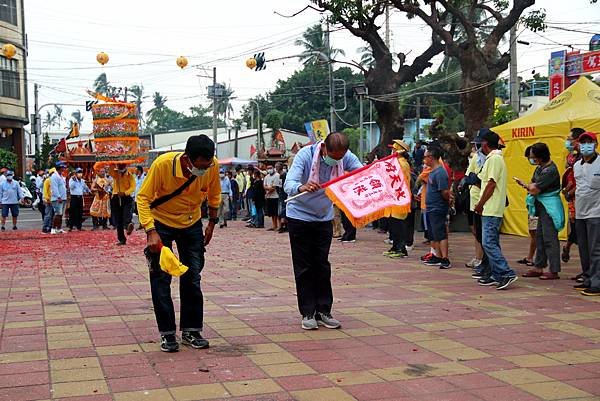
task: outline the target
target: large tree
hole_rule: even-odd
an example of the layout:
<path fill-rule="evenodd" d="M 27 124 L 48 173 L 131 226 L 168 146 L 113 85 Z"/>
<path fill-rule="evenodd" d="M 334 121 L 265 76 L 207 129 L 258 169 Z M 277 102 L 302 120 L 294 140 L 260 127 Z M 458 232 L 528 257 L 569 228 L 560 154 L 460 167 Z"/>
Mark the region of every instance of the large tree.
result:
<path fill-rule="evenodd" d="M 534 11 L 525 18 L 523 16 L 525 10 L 534 5 L 535 0 L 513 0 L 511 8 L 507 0 L 430 0 L 426 1 L 404 0 L 390 0 L 396 8 L 411 17 L 418 17 L 429 26 L 433 33 L 443 40 L 446 54 L 457 59 L 462 72 L 461 89 L 461 98 L 465 119 L 466 136 L 471 139 L 478 129 L 487 125 L 494 109 L 494 87 L 497 77 L 509 67 L 510 53 L 500 53 L 498 49 L 507 32 L 522 19 L 529 28 L 534 30 L 543 28 L 544 11 Z"/>
<path fill-rule="evenodd" d="M 340 24 L 355 36 L 365 41 L 373 52 L 374 64 L 366 68 L 360 67 L 363 71 L 366 85 L 369 91 L 369 95 L 375 98 L 374 106 L 377 111 L 377 122 L 381 131 L 381 141 L 373 153 L 381 156 L 388 153 L 387 145 L 394 139 L 403 137 L 403 119 L 397 97 L 385 98 L 386 95 L 395 94 L 402 84 L 413 81 L 428 68 L 432 66 L 431 59 L 443 51 L 444 47 L 436 35 L 432 35 L 432 43 L 428 48 L 415 58 L 411 64 L 405 63 L 406 56 L 403 52 L 394 56 L 379 33 L 380 27 L 376 21 L 384 14 L 389 1 L 373 0 L 313 0 L 322 10 L 330 13 L 331 23 Z M 399 64 L 394 69 L 394 60 L 395 56 Z"/>

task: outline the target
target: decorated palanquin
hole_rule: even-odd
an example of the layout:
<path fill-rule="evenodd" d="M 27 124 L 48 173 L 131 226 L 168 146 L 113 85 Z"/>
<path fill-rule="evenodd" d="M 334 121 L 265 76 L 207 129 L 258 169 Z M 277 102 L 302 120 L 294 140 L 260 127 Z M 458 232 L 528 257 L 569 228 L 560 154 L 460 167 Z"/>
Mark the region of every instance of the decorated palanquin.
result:
<path fill-rule="evenodd" d="M 144 158 L 140 150 L 140 141 L 138 135 L 139 123 L 136 105 L 107 98 L 99 95 L 94 95 L 99 99 L 105 102 L 92 105 L 94 143 L 97 162 L 105 164 L 115 164 L 120 163 L 127 164 L 140 163 Z"/>

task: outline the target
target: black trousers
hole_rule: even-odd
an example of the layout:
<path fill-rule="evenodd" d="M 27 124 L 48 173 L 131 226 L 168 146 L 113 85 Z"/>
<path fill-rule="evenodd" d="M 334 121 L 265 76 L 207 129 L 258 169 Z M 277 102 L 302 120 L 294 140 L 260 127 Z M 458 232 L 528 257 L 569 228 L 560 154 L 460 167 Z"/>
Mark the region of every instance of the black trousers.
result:
<path fill-rule="evenodd" d="M 333 296 L 331 282 L 331 266 L 328 259 L 333 233 L 333 225 L 331 221 L 321 222 L 309 222 L 288 218 L 288 225 L 299 310 L 302 316 L 312 315 L 316 312 L 330 313 L 333 302 Z"/>
<path fill-rule="evenodd" d="M 393 249 L 400 251 L 406 251 L 406 246 L 412 246 L 414 242 L 414 230 L 415 220 L 414 213 L 410 212 L 405 219 L 389 218 L 389 227 L 390 237 L 393 242 Z"/>
<path fill-rule="evenodd" d="M 117 234 L 119 242 L 126 243 L 125 228 L 128 224 L 132 222 L 133 204 L 133 200 L 131 196 L 113 196 L 111 199 L 111 216 L 115 225 L 117 229 Z"/>
<path fill-rule="evenodd" d="M 155 226 L 164 246 L 172 248 L 172 243 L 176 243 L 180 261 L 190 269 L 179 278 L 180 306 L 180 331 L 202 331 L 203 325 L 203 295 L 201 289 L 201 274 L 205 261 L 204 237 L 201 219 L 189 228 L 178 229 L 170 227 L 156 221 Z M 147 248 L 145 252 L 150 268 L 150 281 L 153 305 L 160 335 L 175 334 L 176 330 L 175 313 L 171 293 L 171 287 L 172 276 L 160 269 L 158 254 L 151 254 Z"/>
<path fill-rule="evenodd" d="M 340 210 L 341 220 L 344 231 L 344 233 L 342 237 L 343 240 L 355 240 L 356 238 L 356 234 L 357 230 L 356 229 L 352 224 L 351 222 L 344 213 L 344 212 Z"/>
<path fill-rule="evenodd" d="M 72 228 L 74 227 L 78 229 L 82 229 L 83 213 L 83 196 L 79 195 L 71 195 L 69 210 L 69 227 Z"/>

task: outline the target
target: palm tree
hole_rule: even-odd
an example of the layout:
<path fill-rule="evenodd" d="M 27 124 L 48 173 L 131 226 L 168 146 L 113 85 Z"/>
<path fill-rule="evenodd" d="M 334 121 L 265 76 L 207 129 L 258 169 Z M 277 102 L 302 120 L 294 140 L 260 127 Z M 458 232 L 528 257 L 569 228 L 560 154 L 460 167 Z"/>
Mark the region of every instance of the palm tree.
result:
<path fill-rule="evenodd" d="M 108 96 L 109 88 L 109 83 L 107 79 L 106 73 L 102 73 L 95 79 L 94 84 L 94 89 L 96 93 L 102 94 Z"/>
<path fill-rule="evenodd" d="M 144 88 L 141 84 L 139 85 L 134 85 L 129 88 L 129 92 L 133 96 L 134 100 L 133 102 L 136 106 L 138 117 L 142 125 L 145 122 L 144 115 L 142 111 L 142 106 L 143 100 L 150 96 L 144 96 Z"/>
<path fill-rule="evenodd" d="M 228 116 L 230 116 L 233 111 L 233 107 L 231 103 L 231 99 L 233 98 L 234 90 L 228 85 L 222 84 L 222 94 L 216 98 L 216 109 L 218 115 L 222 115 L 224 120 L 227 120 Z"/>
<path fill-rule="evenodd" d="M 367 46 L 360 47 L 356 50 L 361 54 L 360 63 L 363 67 L 369 68 L 375 65 L 375 61 L 371 47 L 367 45 Z"/>
<path fill-rule="evenodd" d="M 55 114 L 53 114 L 49 111 L 48 110 L 46 116 L 42 124 L 42 126 L 48 130 L 57 124 L 57 118 Z"/>
<path fill-rule="evenodd" d="M 56 125 L 60 126 L 63 121 L 65 121 L 65 119 L 63 116 L 63 109 L 61 106 L 55 105 L 54 108 L 54 116 L 56 117 L 55 121 Z"/>
<path fill-rule="evenodd" d="M 83 123 L 84 118 L 80 110 L 77 110 L 71 113 L 72 121 L 74 123 L 76 123 L 81 126 L 82 121 Z"/>
<path fill-rule="evenodd" d="M 318 62 L 318 56 L 313 53 L 316 52 L 321 52 L 329 55 L 333 59 L 339 55 L 345 56 L 345 52 L 341 49 L 336 49 L 330 46 L 327 48 L 325 33 L 319 23 L 308 28 L 303 34 L 303 39 L 299 39 L 295 41 L 295 45 L 305 48 L 305 53 L 298 58 L 305 64 L 312 64 Z"/>
<path fill-rule="evenodd" d="M 151 121 L 157 121 L 161 120 L 161 113 L 166 109 L 166 105 L 167 97 L 160 94 L 160 92 L 154 92 L 153 97 L 153 101 L 154 107 L 147 112 L 146 113 L 147 118 L 148 116 L 149 125 Z"/>

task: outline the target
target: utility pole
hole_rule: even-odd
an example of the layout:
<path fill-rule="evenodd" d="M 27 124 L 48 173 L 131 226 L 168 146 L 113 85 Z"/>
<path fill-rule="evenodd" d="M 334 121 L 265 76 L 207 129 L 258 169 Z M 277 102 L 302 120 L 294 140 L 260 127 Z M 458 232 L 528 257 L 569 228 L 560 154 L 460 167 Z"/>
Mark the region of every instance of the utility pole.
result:
<path fill-rule="evenodd" d="M 331 132 L 336 132 L 336 120 L 335 111 L 334 94 L 333 71 L 333 64 L 331 58 L 331 53 L 330 30 L 329 21 L 327 21 L 326 26 L 326 31 L 325 44 L 327 53 L 328 63 L 329 89 L 330 111 L 330 128 Z"/>
<path fill-rule="evenodd" d="M 385 43 L 387 48 L 390 49 L 390 28 L 389 19 L 390 21 L 389 5 L 386 5 L 385 10 Z"/>
<path fill-rule="evenodd" d="M 213 67 L 213 76 L 212 74 L 213 82 L 213 96 L 212 98 L 213 102 L 212 106 L 213 116 L 213 141 L 215 145 L 215 154 L 217 154 L 218 143 L 217 132 L 217 92 L 216 94 L 217 86 L 216 71 L 216 67 Z"/>
<path fill-rule="evenodd" d="M 515 24 L 510 30 L 510 35 L 509 39 L 510 41 L 510 104 L 513 110 L 519 115 L 520 111 L 519 91 L 519 87 L 517 65 L 517 36 L 516 34 L 517 28 Z"/>
<path fill-rule="evenodd" d="M 420 140 L 420 98 L 421 97 L 417 96 L 416 101 L 416 125 L 415 142 L 418 140 Z"/>
<path fill-rule="evenodd" d="M 39 129 L 40 124 L 39 123 L 40 116 L 39 115 L 38 105 L 39 91 L 39 87 L 37 83 L 34 83 L 34 110 L 33 129 L 35 136 L 34 135 L 35 141 L 35 149 L 39 152 L 41 152 L 41 133 Z"/>

